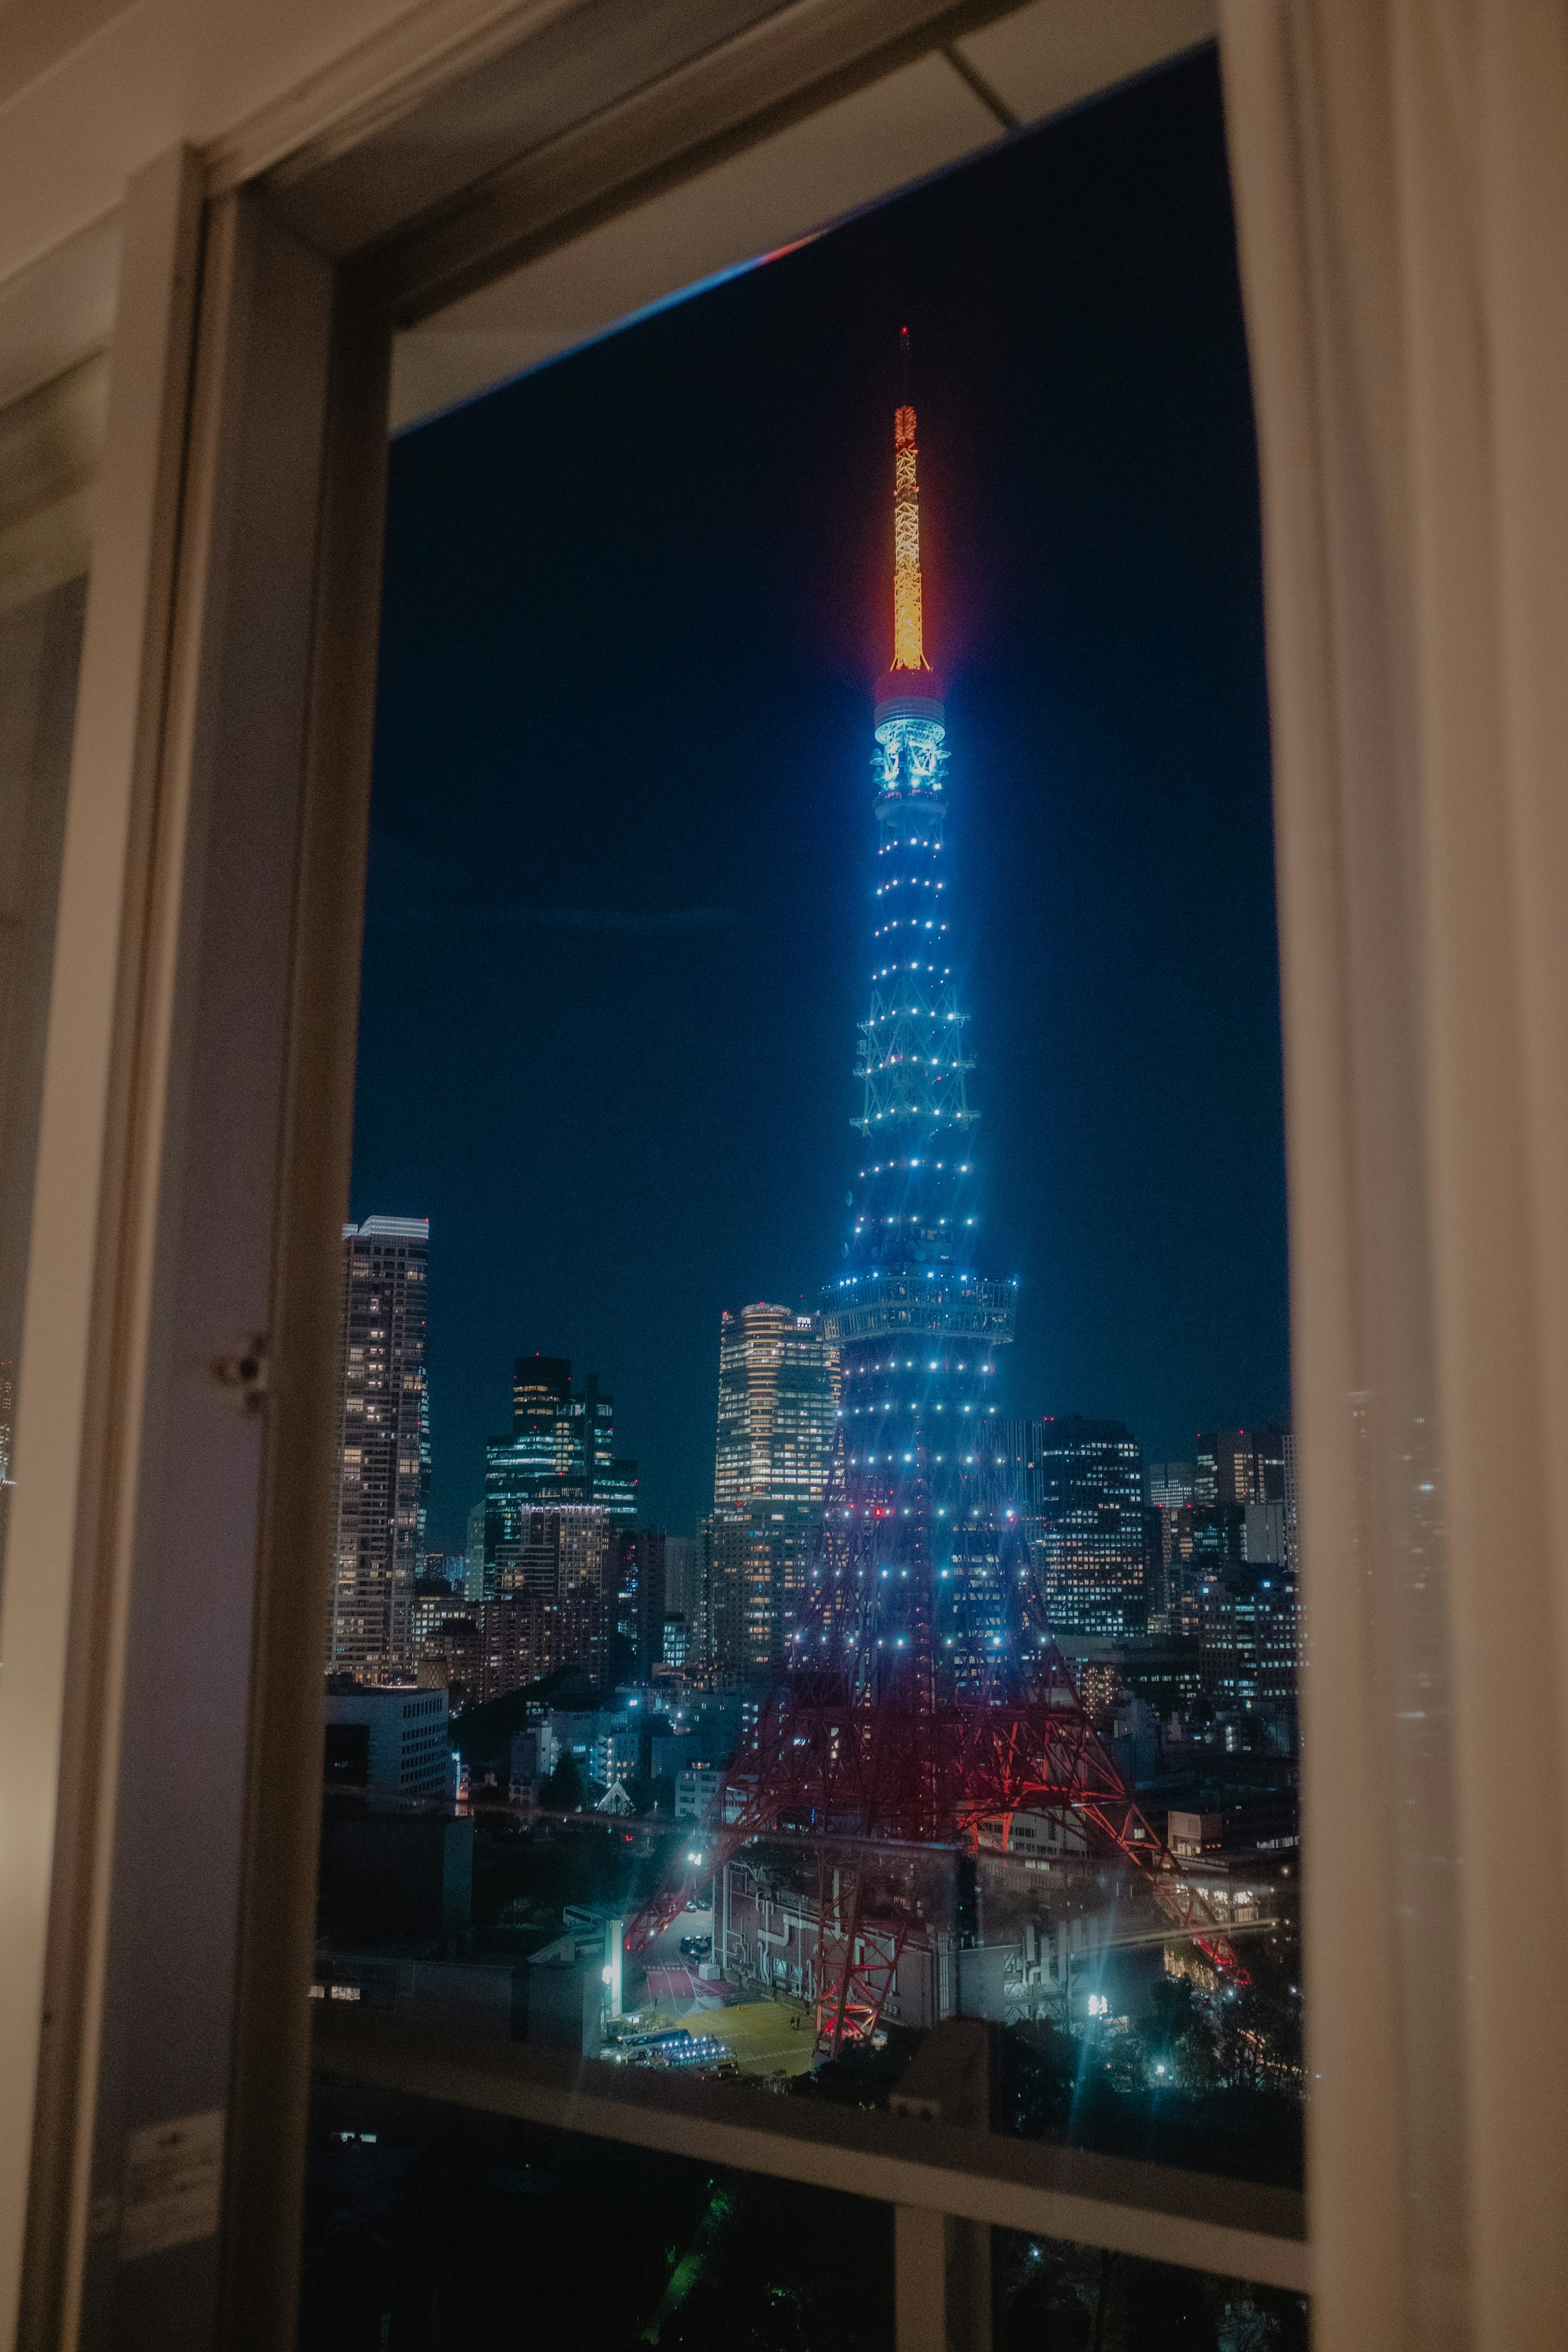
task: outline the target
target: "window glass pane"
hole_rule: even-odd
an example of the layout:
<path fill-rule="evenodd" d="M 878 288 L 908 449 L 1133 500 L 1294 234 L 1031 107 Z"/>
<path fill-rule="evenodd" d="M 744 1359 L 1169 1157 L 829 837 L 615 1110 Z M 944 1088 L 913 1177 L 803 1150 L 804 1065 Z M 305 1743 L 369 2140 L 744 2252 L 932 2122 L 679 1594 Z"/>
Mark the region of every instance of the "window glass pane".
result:
<path fill-rule="evenodd" d="M 1088 2352 L 1091 2346 L 1113 2352 L 1307 2352 L 1308 2308 L 1305 2298 L 1277 2288 L 1145 2261 L 1054 2240 L 996 2230 L 993 2233 L 994 2340 L 998 2352 L 1039 2352 L 1046 2347 Z"/>
<path fill-rule="evenodd" d="M 422 2352 L 429 2348 L 547 2339 L 565 2352 L 606 2352 L 643 2343 L 718 2352 L 740 2343 L 764 2352 L 892 2352 L 892 2211 L 877 2204 L 605 2141 L 342 2084 L 319 2084 L 312 2110 L 300 2337 L 301 2352 Z"/>
<path fill-rule="evenodd" d="M 1254 452 L 1215 60 L 1203 55 L 399 439 L 393 453 L 351 1221 L 345 1233 L 318 1997 L 326 2004 L 665 2077 L 705 2075 L 756 2111 L 761 2094 L 1087 2147 L 1289 2189 L 1301 2180 L 1295 1475 L 1290 1414 L 1278 989 Z"/>
<path fill-rule="evenodd" d="M 11 1485 L 16 1397 L 72 734 L 91 538 L 92 503 L 107 397 L 108 359 L 99 352 L 0 409 L 0 1570 Z"/>

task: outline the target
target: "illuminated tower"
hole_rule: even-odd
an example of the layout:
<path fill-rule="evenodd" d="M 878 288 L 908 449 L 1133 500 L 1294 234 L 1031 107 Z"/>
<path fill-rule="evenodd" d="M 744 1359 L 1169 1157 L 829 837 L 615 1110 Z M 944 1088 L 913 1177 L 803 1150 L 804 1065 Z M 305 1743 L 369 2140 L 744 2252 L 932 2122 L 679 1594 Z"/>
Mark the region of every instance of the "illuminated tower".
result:
<path fill-rule="evenodd" d="M 925 654 L 915 409 L 904 404 L 894 414 L 894 660 L 875 692 L 873 770 L 878 837 L 870 1012 L 861 1024 L 862 1161 L 850 1199 L 853 1215 L 839 1276 L 823 1295 L 823 1327 L 841 1351 L 845 1508 L 877 1556 L 883 1601 L 881 1675 L 895 1675 L 915 1706 L 930 1704 L 998 1622 L 998 1481 L 994 1467 L 997 1353 L 1014 1335 L 1014 1285 L 997 1278 L 987 1265 L 970 1140 L 977 1115 L 968 1107 L 967 1024 L 952 965 L 944 834 L 947 759 L 943 688 Z"/>
<path fill-rule="evenodd" d="M 963 1997 L 962 1971 L 942 1973 L 940 1948 L 976 1932 L 956 1851 L 1009 1837 L 1015 1815 L 1045 1824 L 1058 1852 L 1117 1857 L 1149 1918 L 1191 1937 L 1217 1971 L 1248 1981 L 1207 1902 L 1144 1816 L 1087 1715 L 1046 1625 L 1043 1598 L 1008 1500 L 1017 1488 L 1016 1441 L 1004 1436 L 994 1404 L 998 1350 L 1013 1338 L 1016 1288 L 987 1265 L 971 1150 L 965 1021 L 952 969 L 944 855 L 946 724 L 941 684 L 925 656 L 915 414 L 906 400 L 895 415 L 894 660 L 875 696 L 876 914 L 870 1013 L 861 1024 L 862 1154 L 840 1272 L 822 1296 L 821 1338 L 840 1357 L 840 1420 L 820 1533 L 787 1644 L 788 1672 L 776 1679 L 683 1873 L 647 1898 L 624 1939 L 634 1956 L 668 1931 L 703 1879 L 716 1883 L 745 1847 L 752 1879 L 801 1904 L 801 1990 L 815 2004 L 820 2055 L 880 2037 L 879 2021 L 893 1991 L 945 2017 Z M 726 1480 L 738 1496 L 752 1454 L 737 1345 L 734 1411 L 722 1404 L 714 1535 L 723 1542 Z M 753 1654 L 768 1648 L 779 1580 L 768 1573 Z M 720 1545 L 708 1573 L 710 1647 Z"/>

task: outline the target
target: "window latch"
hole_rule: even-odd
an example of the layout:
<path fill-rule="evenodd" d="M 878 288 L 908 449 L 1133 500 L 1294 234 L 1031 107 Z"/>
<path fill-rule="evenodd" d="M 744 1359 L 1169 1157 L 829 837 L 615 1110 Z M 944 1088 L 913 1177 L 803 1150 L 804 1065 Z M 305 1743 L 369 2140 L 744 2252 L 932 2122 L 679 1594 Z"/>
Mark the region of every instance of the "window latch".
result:
<path fill-rule="evenodd" d="M 231 1352 L 213 1358 L 210 1368 L 212 1377 L 235 1410 L 246 1413 L 260 1412 L 270 1389 L 270 1346 L 265 1333 L 247 1337 Z"/>

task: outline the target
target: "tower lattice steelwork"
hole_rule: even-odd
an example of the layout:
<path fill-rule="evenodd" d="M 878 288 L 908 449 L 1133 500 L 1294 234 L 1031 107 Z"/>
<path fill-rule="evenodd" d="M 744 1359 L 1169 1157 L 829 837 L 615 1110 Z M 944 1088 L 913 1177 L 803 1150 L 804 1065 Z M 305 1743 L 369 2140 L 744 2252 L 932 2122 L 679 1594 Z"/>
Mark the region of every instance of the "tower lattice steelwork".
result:
<path fill-rule="evenodd" d="M 925 656 L 915 410 L 906 402 L 895 411 L 894 661 L 875 692 L 873 770 L 878 835 L 871 1010 L 861 1024 L 862 1154 L 840 1269 L 822 1297 L 822 1328 L 841 1354 L 841 1432 L 807 1593 L 789 1641 L 789 1668 L 762 1711 L 754 1740 L 736 1759 L 698 1868 L 716 1874 L 743 1845 L 759 1845 L 815 1914 L 811 1984 L 822 2051 L 874 2032 L 904 1955 L 953 1920 L 956 1867 L 987 1828 L 1005 1840 L 1016 1813 L 1045 1817 L 1061 1851 L 1120 1854 L 1159 1914 L 1239 1980 L 1245 1976 L 1205 1904 L 1138 1808 L 1086 1715 L 1053 1642 L 1026 1549 L 1009 1538 L 995 1443 L 997 1355 L 1013 1339 L 1016 1290 L 988 1261 L 971 1144 L 967 1024 L 952 965 L 944 841 L 947 757 L 943 686 Z M 685 1885 L 660 1895 L 632 1926 L 628 1946 L 644 1949 L 685 1904 Z"/>

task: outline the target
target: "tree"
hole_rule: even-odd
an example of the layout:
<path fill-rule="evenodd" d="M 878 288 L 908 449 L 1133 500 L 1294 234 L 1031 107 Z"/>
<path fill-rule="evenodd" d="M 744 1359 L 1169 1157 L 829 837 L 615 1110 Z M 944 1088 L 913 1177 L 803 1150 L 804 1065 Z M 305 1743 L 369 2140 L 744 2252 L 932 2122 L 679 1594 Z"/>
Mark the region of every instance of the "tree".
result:
<path fill-rule="evenodd" d="M 540 1804 L 549 1811 L 571 1811 L 582 1809 L 586 1793 L 582 1773 L 575 1759 L 568 1752 L 561 1755 L 552 1771 L 539 1786 Z"/>
<path fill-rule="evenodd" d="M 1214 2022 L 1210 2011 L 1190 1979 L 1184 1976 L 1167 1976 L 1155 1981 L 1138 2027 L 1149 2078 L 1194 2092 L 1212 2088 L 1218 2078 Z"/>

